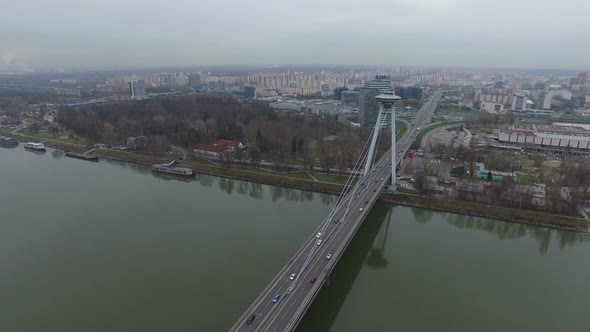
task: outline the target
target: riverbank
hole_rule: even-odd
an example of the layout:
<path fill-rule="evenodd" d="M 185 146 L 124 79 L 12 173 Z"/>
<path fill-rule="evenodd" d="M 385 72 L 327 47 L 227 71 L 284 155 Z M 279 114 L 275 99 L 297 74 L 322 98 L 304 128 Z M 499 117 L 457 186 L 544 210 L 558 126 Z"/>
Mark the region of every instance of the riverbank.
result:
<path fill-rule="evenodd" d="M 558 229 L 585 233 L 589 233 L 589 225 L 586 220 L 579 218 L 550 214 L 534 211 L 492 206 L 472 203 L 438 199 L 411 194 L 398 193 L 400 194 L 381 194 L 380 201 L 407 206 L 488 218 Z M 216 164 L 209 160 L 192 161 L 181 161 L 182 166 L 189 167 L 198 173 L 228 178 L 322 193 L 339 194 L 343 188 L 344 178 L 332 175 L 316 174 L 312 177 L 301 171 L 289 173 L 277 173 L 267 169 L 246 168 L 235 165 L 229 167 Z M 113 160 L 149 165 L 169 162 L 171 158 L 163 158 L 124 151 L 98 149 L 95 153 L 98 157 Z M 9 133 L 31 141 L 43 141 L 47 146 L 80 153 L 85 151 L 90 147 L 85 144 L 78 144 L 71 139 L 61 138 L 37 137 L 20 133 Z"/>
<path fill-rule="evenodd" d="M 317 192 L 333 194 L 338 194 L 344 186 L 341 183 L 316 180 L 313 179 L 302 172 L 284 173 L 279 173 L 251 168 L 244 168 L 234 165 L 230 167 L 217 165 L 210 161 L 205 161 L 184 160 L 177 163 L 182 167 L 190 167 L 197 173 L 210 175 L 265 184 Z M 160 157 L 141 155 L 129 152 L 109 150 L 96 150 L 95 154 L 102 158 L 126 162 L 148 165 L 170 162 L 170 159 L 165 159 Z"/>
<path fill-rule="evenodd" d="M 465 202 L 446 200 L 404 193 L 392 194 L 385 193 L 380 196 L 380 201 L 399 205 L 429 209 L 444 212 L 454 213 L 487 218 L 544 227 L 583 233 L 589 233 L 589 223 L 584 219 L 540 212 L 503 207 L 499 208 L 494 206 Z M 287 187 L 302 190 L 333 194 L 339 194 L 345 186 L 341 183 L 335 183 L 303 178 L 291 177 L 287 174 L 268 173 L 264 174 L 254 169 L 242 168 L 235 165 L 231 167 L 200 163 L 195 161 L 181 161 L 181 166 L 190 167 L 198 173 L 277 186 Z M 135 154 L 128 152 L 108 150 L 97 150 L 96 154 L 103 158 L 149 165 L 156 163 L 169 162 L 169 160 L 156 157 Z"/>
<path fill-rule="evenodd" d="M 380 200 L 385 202 L 407 206 L 434 210 L 499 220 L 557 229 L 582 233 L 589 233 L 589 229 L 590 225 L 587 220 L 580 218 L 545 213 L 536 211 L 494 206 L 474 203 L 446 200 L 412 194 L 393 194 L 385 193 L 380 196 Z"/>

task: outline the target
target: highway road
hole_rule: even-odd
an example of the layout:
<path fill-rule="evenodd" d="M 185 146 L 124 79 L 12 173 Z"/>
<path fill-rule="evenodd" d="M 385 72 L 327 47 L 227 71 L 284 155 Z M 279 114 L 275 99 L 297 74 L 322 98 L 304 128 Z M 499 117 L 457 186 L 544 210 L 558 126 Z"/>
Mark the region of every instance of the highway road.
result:
<path fill-rule="evenodd" d="M 359 179 L 354 187 L 346 196 L 340 198 L 334 210 L 328 217 L 305 242 L 233 326 L 229 331 L 293 331 L 303 316 L 329 275 L 384 188 L 388 185 L 391 174 L 391 149 L 376 162 L 367 175 Z M 437 91 L 418 112 L 408 131 L 396 145 L 399 155 L 404 156 L 421 128 L 428 123 L 443 93 Z M 280 297 L 277 302 L 271 301 L 278 293 Z M 396 158 L 396 164 L 400 164 L 403 158 Z M 293 281 L 289 279 L 293 273 L 297 274 Z M 248 325 L 249 318 L 255 317 Z"/>

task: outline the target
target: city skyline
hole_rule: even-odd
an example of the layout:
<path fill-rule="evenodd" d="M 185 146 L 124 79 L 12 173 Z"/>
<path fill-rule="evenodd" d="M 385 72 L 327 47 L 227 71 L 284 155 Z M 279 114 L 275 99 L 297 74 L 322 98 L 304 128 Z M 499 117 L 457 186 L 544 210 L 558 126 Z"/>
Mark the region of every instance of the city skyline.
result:
<path fill-rule="evenodd" d="M 60 0 L 49 3 L 31 0 L 5 4 L 0 17 L 0 69 L 33 69 L 134 68 L 158 66 L 300 64 L 438 66 L 455 67 L 585 69 L 590 66 L 585 56 L 590 50 L 577 33 L 589 29 L 590 23 L 584 15 L 590 10 L 590 4 L 566 0 L 555 6 L 546 1 L 523 0 L 518 3 L 500 0 L 492 4 L 463 0 L 431 1 L 370 1 L 361 3 L 349 1 L 300 1 L 295 4 L 282 1 L 204 1 L 197 4 L 182 0 L 174 0 L 163 3 L 150 3 L 135 0 L 122 3 L 106 0 L 81 6 L 74 0 Z M 23 24 L 23 17 L 34 24 Z"/>

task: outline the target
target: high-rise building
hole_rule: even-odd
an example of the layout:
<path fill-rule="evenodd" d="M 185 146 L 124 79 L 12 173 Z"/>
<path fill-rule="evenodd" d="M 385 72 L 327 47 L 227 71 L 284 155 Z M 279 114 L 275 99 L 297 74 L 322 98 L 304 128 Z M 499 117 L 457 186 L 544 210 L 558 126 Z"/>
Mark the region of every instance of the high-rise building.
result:
<path fill-rule="evenodd" d="M 550 109 L 551 107 L 552 100 L 553 96 L 553 93 L 549 91 L 546 91 L 541 94 L 539 99 L 541 106 L 542 109 Z"/>
<path fill-rule="evenodd" d="M 362 128 L 363 127 L 369 127 L 374 126 L 375 122 L 376 122 L 379 110 L 379 103 L 375 97 L 384 92 L 391 92 L 392 88 L 390 77 L 386 75 L 377 75 L 374 80 L 368 81 L 365 83 L 364 87 L 360 89 L 359 96 L 359 115 Z"/>
<path fill-rule="evenodd" d="M 135 81 L 129 82 L 129 88 L 133 99 L 143 99 L 146 97 L 145 92 L 145 81 L 143 80 L 138 80 L 140 81 Z"/>
<path fill-rule="evenodd" d="M 193 73 L 192 73 L 188 75 L 188 84 L 191 88 L 200 89 L 202 84 L 201 75 Z"/>
<path fill-rule="evenodd" d="M 585 85 L 585 84 L 587 80 L 587 72 L 579 72 L 577 76 L 579 86 L 580 85 Z"/>
<path fill-rule="evenodd" d="M 526 111 L 527 106 L 528 96 L 526 93 L 514 93 L 512 101 L 511 110 L 514 111 L 522 112 Z"/>
<path fill-rule="evenodd" d="M 250 85 L 244 85 L 244 94 L 246 98 L 250 98 L 252 99 L 256 98 L 256 86 Z"/>

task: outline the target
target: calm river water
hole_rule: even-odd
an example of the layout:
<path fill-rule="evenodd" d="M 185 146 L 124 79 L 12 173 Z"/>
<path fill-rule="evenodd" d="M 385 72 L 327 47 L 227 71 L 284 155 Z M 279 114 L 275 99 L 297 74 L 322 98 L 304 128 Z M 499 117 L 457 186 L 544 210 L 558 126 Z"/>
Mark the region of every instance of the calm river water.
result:
<path fill-rule="evenodd" d="M 152 175 L 149 167 L 109 161 L 95 163 L 66 158 L 53 149 L 42 155 L 22 150 L 22 146 L 12 149 L 0 148 L 0 332 L 71 332 L 226 331 L 327 214 L 335 200 L 332 196 L 200 175 L 193 182 Z M 590 238 L 576 234 L 458 215 L 377 203 L 334 272 L 329 286 L 321 292 L 299 328 L 300 332 L 331 331 L 590 331 Z"/>

